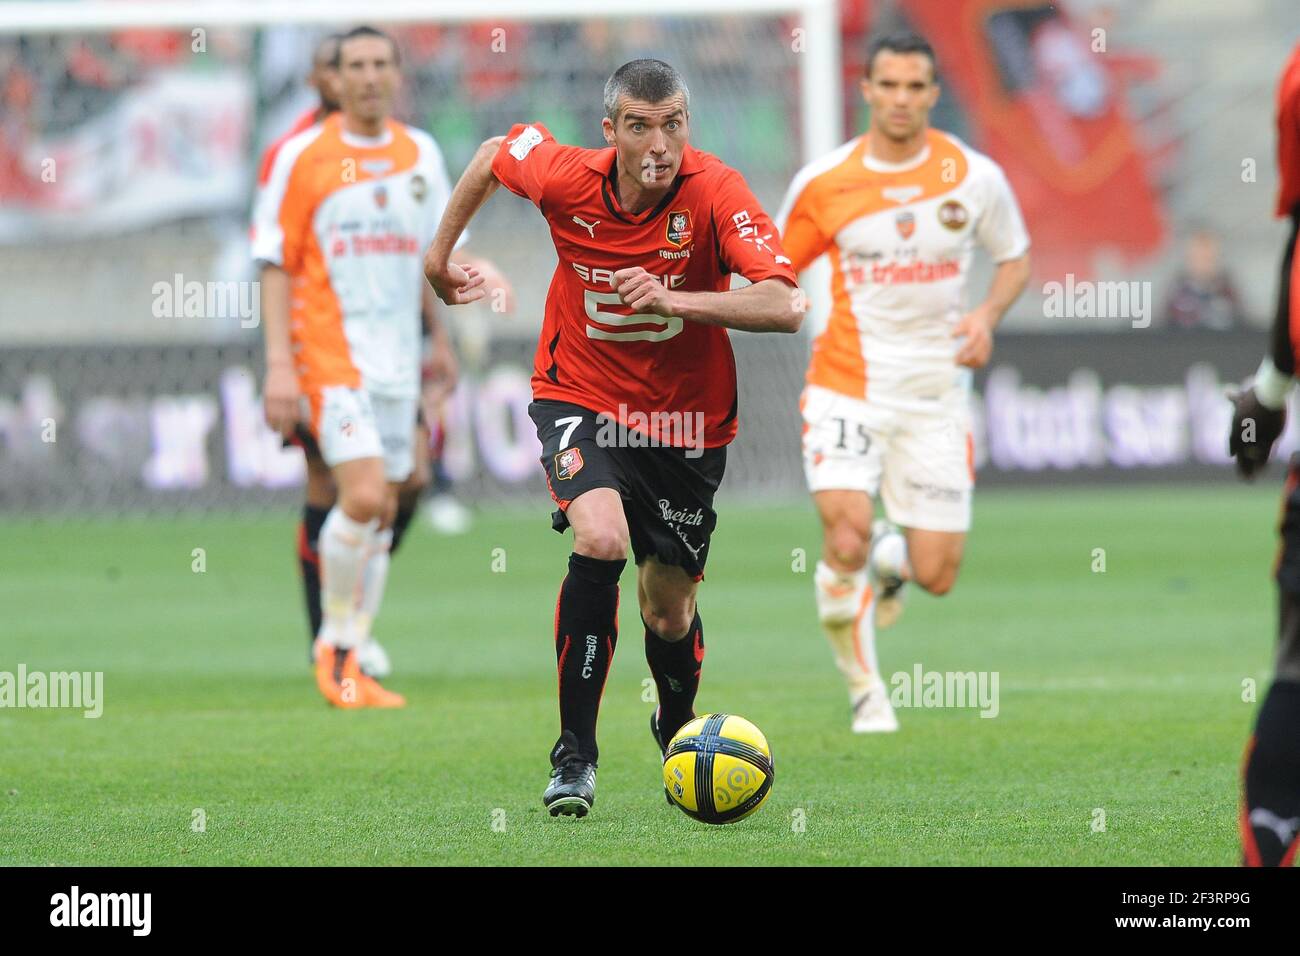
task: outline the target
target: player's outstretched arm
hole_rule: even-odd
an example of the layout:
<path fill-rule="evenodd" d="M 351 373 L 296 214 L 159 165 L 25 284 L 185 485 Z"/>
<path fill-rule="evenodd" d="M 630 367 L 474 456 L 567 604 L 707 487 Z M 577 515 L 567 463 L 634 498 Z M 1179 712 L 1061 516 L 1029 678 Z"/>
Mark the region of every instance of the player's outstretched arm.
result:
<path fill-rule="evenodd" d="M 292 356 L 289 328 L 290 279 L 287 273 L 276 265 L 264 263 L 260 275 L 260 315 L 264 336 L 267 372 L 263 390 L 264 413 L 267 423 L 283 435 L 289 435 L 298 420 L 299 389 Z"/>
<path fill-rule="evenodd" d="M 667 289 L 657 277 L 639 266 L 614 272 L 612 283 L 624 304 L 641 313 L 653 313 L 663 317 L 677 317 L 702 324 L 753 332 L 797 332 L 801 324 L 803 296 L 797 287 L 779 278 L 768 278 L 744 287 L 723 292 L 688 292 Z"/>
<path fill-rule="evenodd" d="M 492 161 L 504 137 L 493 137 L 482 144 L 454 188 L 424 261 L 426 277 L 440 300 L 449 305 L 466 304 L 483 298 L 486 294 L 483 276 L 473 266 L 463 267 L 450 261 L 453 249 L 471 219 L 499 184 L 492 170 Z"/>
<path fill-rule="evenodd" d="M 964 315 L 953 328 L 952 336 L 965 339 L 955 357 L 956 364 L 972 368 L 982 368 L 990 359 L 993 346 L 993 332 L 1005 313 L 1026 288 L 1030 274 L 1029 255 L 1025 254 L 998 264 L 987 296 L 983 303 Z"/>

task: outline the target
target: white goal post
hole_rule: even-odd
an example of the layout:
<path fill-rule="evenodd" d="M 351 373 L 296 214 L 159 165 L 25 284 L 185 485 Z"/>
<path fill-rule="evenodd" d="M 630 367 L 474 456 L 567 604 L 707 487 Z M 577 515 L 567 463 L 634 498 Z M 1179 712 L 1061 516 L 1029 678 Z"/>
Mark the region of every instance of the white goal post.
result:
<path fill-rule="evenodd" d="M 641 0 L 379 0 L 359 5 L 353 0 L 271 0 L 267 2 L 156 0 L 19 0 L 0 3 L 0 35 L 65 33 L 132 28 L 260 27 L 274 25 L 347 23 L 362 20 L 379 23 L 484 21 L 498 18 L 523 21 L 725 16 L 798 15 L 804 35 L 790 39 L 798 45 L 802 158 L 805 163 L 834 149 L 841 141 L 842 94 L 837 0 L 655 0 L 652 6 Z"/>

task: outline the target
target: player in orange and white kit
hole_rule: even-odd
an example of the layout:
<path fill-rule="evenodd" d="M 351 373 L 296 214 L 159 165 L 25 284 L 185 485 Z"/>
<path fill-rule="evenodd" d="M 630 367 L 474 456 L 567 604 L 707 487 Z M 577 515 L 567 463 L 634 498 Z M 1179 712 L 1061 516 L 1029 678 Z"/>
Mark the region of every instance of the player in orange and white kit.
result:
<path fill-rule="evenodd" d="M 423 490 L 431 484 L 430 432 L 423 413 L 423 405 L 453 391 L 458 375 L 458 362 L 444 321 L 437 315 L 437 300 L 429 288 L 424 296 L 422 321 L 425 334 L 424 396 L 413 427 L 414 471 L 400 489 L 389 554 L 395 557 L 419 505 Z M 316 442 L 306 422 L 299 422 L 284 440 L 285 448 L 293 444 L 302 450 L 306 467 L 305 500 L 301 520 L 296 531 L 297 556 L 302 580 L 310 642 L 309 660 L 314 664 L 318 647 L 315 642 L 322 624 L 319 540 L 321 529 L 335 503 L 336 491 L 331 469 L 322 458 Z M 318 93 L 318 104 L 303 112 L 285 133 L 268 146 L 259 164 L 258 189 L 266 187 L 277 155 L 287 141 L 339 111 L 337 62 L 341 33 L 324 36 L 314 50 L 306 84 Z M 363 672 L 381 680 L 392 672 L 387 653 L 372 634 L 358 647 L 358 663 Z M 435 501 L 455 501 L 444 495 L 430 503 L 430 514 L 435 513 Z"/>
<path fill-rule="evenodd" d="M 268 366 L 263 398 L 269 424 L 289 434 L 306 406 L 310 427 L 339 492 L 320 534 L 322 616 L 316 672 L 318 687 L 330 703 L 343 708 L 403 706 L 405 700 L 359 670 L 355 649 L 366 640 L 384 591 L 398 487 L 413 469 L 413 425 L 420 389 L 420 316 L 423 290 L 422 252 L 435 232 L 451 189 L 441 154 L 431 136 L 391 119 L 392 102 L 400 81 L 397 47 L 386 34 L 361 26 L 340 38 L 337 68 L 341 110 L 286 141 L 276 156 L 255 210 L 253 253 L 262 266 L 262 311 Z"/>
<path fill-rule="evenodd" d="M 930 128 L 927 119 L 939 96 L 934 53 L 923 37 L 903 32 L 873 42 L 861 91 L 872 112 L 869 131 L 799 171 L 776 218 L 796 272 L 824 254 L 830 259 L 832 309 L 826 329 L 815 340 L 801 404 L 805 474 L 824 528 L 823 554 L 814 576 L 819 617 L 849 688 L 855 732 L 893 731 L 898 725 L 876 662 L 874 626 L 888 627 L 901 611 L 901 590 L 909 579 L 937 596 L 948 592 L 956 580 L 969 524 L 974 477 L 969 419 L 970 370 L 985 365 L 991 354 L 993 329 L 1027 283 L 1029 240 L 1015 199 L 1000 167 L 953 136 Z M 974 245 L 978 244 L 998 263 L 991 288 L 981 304 L 966 312 L 963 300 Z M 872 519 L 875 495 L 900 532 Z"/>

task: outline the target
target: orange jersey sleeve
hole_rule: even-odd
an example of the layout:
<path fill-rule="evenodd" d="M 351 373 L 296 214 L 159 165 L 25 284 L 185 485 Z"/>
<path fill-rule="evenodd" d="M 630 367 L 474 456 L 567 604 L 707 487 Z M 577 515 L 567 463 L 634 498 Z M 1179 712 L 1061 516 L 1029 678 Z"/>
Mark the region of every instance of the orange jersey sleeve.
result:
<path fill-rule="evenodd" d="M 257 183 L 259 187 L 265 186 L 269 179 L 277 155 L 286 142 L 298 134 L 308 129 L 320 120 L 320 108 L 313 108 L 306 111 L 297 118 L 289 129 L 270 145 L 264 152 L 259 168 Z"/>
<path fill-rule="evenodd" d="M 260 187 L 255 205 L 252 230 L 254 259 L 280 266 L 291 274 L 300 268 L 304 246 L 310 239 L 312 217 L 319 198 L 309 165 L 300 161 L 302 154 L 315 138 L 316 134 L 306 132 L 293 137 L 276 150 L 266 181 Z"/>
<path fill-rule="evenodd" d="M 832 237 L 826 235 L 819 226 L 816 214 L 816 205 L 810 194 L 812 190 L 804 189 L 796 199 L 788 214 L 782 233 L 783 246 L 792 263 L 793 270 L 798 274 L 829 249 L 832 243 Z"/>
<path fill-rule="evenodd" d="M 301 265 L 304 248 L 313 238 L 311 231 L 312 217 L 318 200 L 303 164 L 296 164 L 288 179 L 287 187 L 277 213 L 277 217 L 283 239 L 283 267 L 291 273 L 296 272 Z"/>

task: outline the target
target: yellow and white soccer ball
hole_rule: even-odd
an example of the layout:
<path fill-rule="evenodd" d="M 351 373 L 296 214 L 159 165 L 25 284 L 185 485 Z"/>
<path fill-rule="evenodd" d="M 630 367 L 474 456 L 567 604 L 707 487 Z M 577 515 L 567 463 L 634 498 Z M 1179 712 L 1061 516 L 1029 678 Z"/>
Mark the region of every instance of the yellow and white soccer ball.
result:
<path fill-rule="evenodd" d="M 774 771 L 770 747 L 763 733 L 752 723 L 741 717 L 724 714 L 710 714 L 694 718 L 683 726 L 668 744 L 663 765 L 664 783 L 670 799 L 690 817 L 711 824 L 724 824 L 734 822 L 752 814 L 766 801 L 773 783 Z"/>

